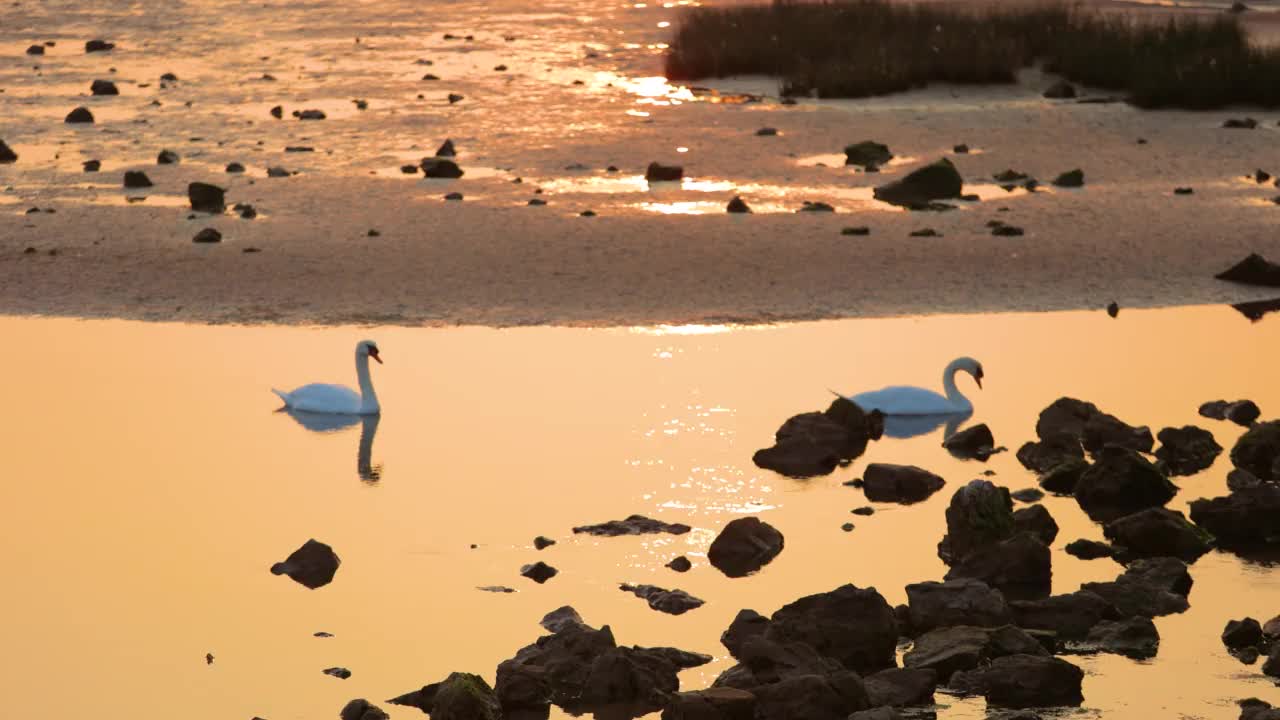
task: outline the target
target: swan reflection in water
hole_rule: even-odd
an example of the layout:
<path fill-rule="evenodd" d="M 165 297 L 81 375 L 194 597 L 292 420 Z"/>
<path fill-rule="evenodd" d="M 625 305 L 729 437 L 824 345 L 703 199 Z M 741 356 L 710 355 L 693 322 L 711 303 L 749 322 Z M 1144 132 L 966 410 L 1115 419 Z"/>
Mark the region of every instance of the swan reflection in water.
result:
<path fill-rule="evenodd" d="M 940 427 L 944 426 L 943 435 L 944 441 L 956 433 L 962 424 L 972 417 L 972 411 L 960 413 L 924 415 L 885 415 L 883 436 L 899 439 L 907 439 L 928 434 Z"/>
<path fill-rule="evenodd" d="M 357 474 L 363 482 L 372 484 L 380 480 L 382 473 L 382 464 L 372 464 L 371 456 L 373 443 L 380 420 L 380 415 L 345 415 L 300 411 L 287 408 L 282 408 L 276 412 L 287 415 L 307 430 L 318 433 L 336 433 L 360 424 L 360 436 L 357 455 Z"/>

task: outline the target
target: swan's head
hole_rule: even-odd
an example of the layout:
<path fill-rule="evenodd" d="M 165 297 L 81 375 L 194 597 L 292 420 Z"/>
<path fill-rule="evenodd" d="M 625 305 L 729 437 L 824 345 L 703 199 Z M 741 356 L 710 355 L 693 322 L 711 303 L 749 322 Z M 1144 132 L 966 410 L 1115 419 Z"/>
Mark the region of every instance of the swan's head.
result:
<path fill-rule="evenodd" d="M 381 364 L 384 362 L 380 359 L 379 350 L 376 343 L 370 340 L 363 340 L 357 346 L 357 357 L 369 357 Z"/>
<path fill-rule="evenodd" d="M 952 362 L 952 366 L 957 370 L 962 370 L 969 373 L 974 379 L 979 388 L 982 389 L 982 381 L 984 374 L 982 364 L 976 360 L 970 357 L 961 357 Z"/>

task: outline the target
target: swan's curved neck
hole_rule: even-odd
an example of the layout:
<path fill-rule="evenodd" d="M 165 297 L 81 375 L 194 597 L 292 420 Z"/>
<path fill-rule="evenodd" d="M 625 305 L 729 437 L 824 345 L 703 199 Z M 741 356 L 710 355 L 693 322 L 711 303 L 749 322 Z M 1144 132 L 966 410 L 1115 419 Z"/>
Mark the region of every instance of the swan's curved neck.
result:
<path fill-rule="evenodd" d="M 943 378 L 943 385 L 947 401 L 958 408 L 971 408 L 972 406 L 970 402 L 967 398 L 957 387 L 955 381 L 955 377 L 960 368 L 958 361 L 953 361 L 944 369 Z"/>
<path fill-rule="evenodd" d="M 360 413 L 365 414 L 374 414 L 380 412 L 380 407 L 377 396 L 372 384 L 369 366 L 369 358 L 367 354 L 363 354 L 357 351 L 356 356 L 356 368 L 361 398 L 361 404 Z"/>

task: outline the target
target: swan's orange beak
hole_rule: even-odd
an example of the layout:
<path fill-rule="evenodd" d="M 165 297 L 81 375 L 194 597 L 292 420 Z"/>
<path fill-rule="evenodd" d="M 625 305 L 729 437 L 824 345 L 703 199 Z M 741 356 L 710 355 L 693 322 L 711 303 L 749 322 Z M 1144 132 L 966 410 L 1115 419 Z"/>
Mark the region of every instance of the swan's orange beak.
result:
<path fill-rule="evenodd" d="M 371 357 L 380 364 L 384 364 L 380 357 L 378 350 L 370 348 L 369 352 L 369 356 Z"/>

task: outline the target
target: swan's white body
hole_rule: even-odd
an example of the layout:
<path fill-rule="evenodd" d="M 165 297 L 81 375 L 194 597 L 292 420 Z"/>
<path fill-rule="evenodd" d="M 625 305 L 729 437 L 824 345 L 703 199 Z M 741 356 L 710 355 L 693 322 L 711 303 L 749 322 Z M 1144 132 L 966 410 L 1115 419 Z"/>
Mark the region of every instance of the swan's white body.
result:
<path fill-rule="evenodd" d="M 273 389 L 274 393 L 281 398 L 287 408 L 291 410 L 314 413 L 346 415 L 379 415 L 380 405 L 372 384 L 369 367 L 369 356 L 380 362 L 376 344 L 371 341 L 363 341 L 356 346 L 356 366 L 359 392 L 344 386 L 320 383 L 308 384 L 289 392 Z"/>
<path fill-rule="evenodd" d="M 983 372 L 981 364 L 971 358 L 961 357 L 951 362 L 943 371 L 943 386 L 945 395 L 924 388 L 911 386 L 892 386 L 851 396 L 847 398 L 867 411 L 878 410 L 887 416 L 931 416 L 971 413 L 974 405 L 955 386 L 955 373 L 965 371 L 974 376 L 980 388 Z"/>

